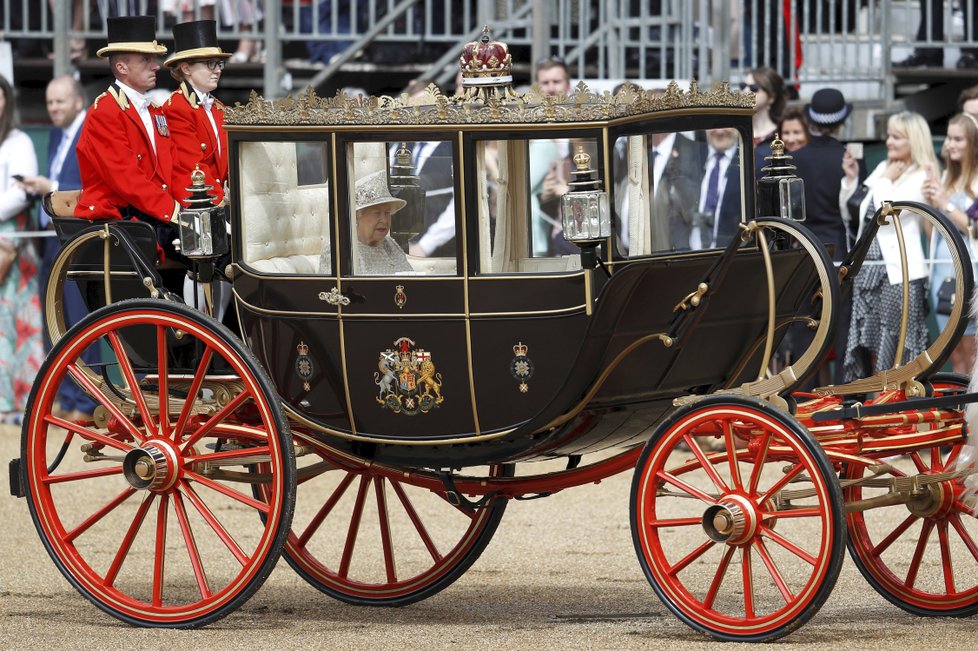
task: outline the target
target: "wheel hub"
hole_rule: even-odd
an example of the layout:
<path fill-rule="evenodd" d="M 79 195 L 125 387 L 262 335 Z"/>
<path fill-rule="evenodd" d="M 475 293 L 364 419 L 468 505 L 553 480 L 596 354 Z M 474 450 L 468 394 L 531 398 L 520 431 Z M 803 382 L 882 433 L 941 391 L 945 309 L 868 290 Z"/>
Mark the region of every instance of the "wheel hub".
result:
<path fill-rule="evenodd" d="M 728 495 L 716 504 L 709 506 L 704 512 L 702 519 L 702 525 L 706 533 L 712 540 L 732 545 L 742 544 L 753 537 L 758 519 L 756 506 L 748 499 L 735 495 Z"/>
<path fill-rule="evenodd" d="M 945 489 L 945 482 L 931 484 L 911 492 L 907 505 L 908 510 L 917 517 L 930 518 L 945 515 L 950 509 L 953 503 L 953 490 Z"/>
<path fill-rule="evenodd" d="M 178 455 L 172 445 L 163 441 L 152 441 L 147 443 L 142 447 L 133 449 L 127 453 L 123 462 L 123 475 L 133 488 L 158 492 L 165 491 L 172 487 L 176 480 L 178 466 L 177 461 Z"/>

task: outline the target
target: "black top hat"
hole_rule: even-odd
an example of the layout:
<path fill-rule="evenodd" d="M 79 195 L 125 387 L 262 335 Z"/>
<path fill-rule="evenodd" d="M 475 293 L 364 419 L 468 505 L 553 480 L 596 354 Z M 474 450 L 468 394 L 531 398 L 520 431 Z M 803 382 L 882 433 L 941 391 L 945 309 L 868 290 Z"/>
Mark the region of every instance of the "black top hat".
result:
<path fill-rule="evenodd" d="M 815 92 L 810 103 L 806 105 L 804 110 L 810 122 L 822 126 L 830 126 L 842 123 L 850 114 L 853 107 L 851 103 L 846 103 L 844 96 L 840 91 L 834 88 L 825 88 Z"/>
<path fill-rule="evenodd" d="M 107 46 L 97 50 L 98 57 L 105 57 L 112 53 L 125 52 L 142 53 L 156 55 L 166 54 L 167 48 L 157 42 L 155 34 L 156 18 L 152 16 L 122 16 L 107 18 Z"/>
<path fill-rule="evenodd" d="M 218 43 L 215 20 L 201 20 L 176 24 L 173 28 L 174 44 L 174 54 L 163 64 L 169 68 L 183 60 L 210 58 L 228 58 L 232 54 L 223 52 Z"/>

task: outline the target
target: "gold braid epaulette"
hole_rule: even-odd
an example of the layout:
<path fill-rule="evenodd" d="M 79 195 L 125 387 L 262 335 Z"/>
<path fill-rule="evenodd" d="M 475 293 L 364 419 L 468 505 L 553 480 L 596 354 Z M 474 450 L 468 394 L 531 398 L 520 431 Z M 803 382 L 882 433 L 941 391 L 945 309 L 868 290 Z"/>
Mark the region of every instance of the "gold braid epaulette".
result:
<path fill-rule="evenodd" d="M 93 103 L 93 109 L 98 109 L 98 105 L 100 100 L 108 94 L 107 92 L 102 92 L 101 94 L 96 97 Z"/>
<path fill-rule="evenodd" d="M 126 111 L 129 105 L 129 99 L 123 90 L 119 90 L 112 86 L 107 89 L 108 94 L 113 97 L 122 110 Z"/>

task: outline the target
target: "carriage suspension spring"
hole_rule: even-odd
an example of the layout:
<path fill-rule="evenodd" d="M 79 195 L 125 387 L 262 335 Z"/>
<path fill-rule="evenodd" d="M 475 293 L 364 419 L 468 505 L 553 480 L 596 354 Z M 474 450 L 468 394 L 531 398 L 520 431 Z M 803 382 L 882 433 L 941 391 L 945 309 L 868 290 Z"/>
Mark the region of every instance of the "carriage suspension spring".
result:
<path fill-rule="evenodd" d="M 449 503 L 468 512 L 473 513 L 479 509 L 491 505 L 494 500 L 499 496 L 499 491 L 492 491 L 487 493 L 477 500 L 472 500 L 464 496 L 458 489 L 450 472 L 442 471 L 435 471 L 436 475 L 440 478 L 445 488 L 445 496 Z"/>

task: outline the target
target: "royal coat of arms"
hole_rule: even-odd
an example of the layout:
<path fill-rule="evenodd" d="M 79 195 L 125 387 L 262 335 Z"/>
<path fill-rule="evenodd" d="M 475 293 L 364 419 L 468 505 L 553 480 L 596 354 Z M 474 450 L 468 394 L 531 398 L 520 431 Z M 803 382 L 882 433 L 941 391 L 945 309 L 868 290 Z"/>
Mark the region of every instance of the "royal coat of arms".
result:
<path fill-rule="evenodd" d="M 402 337 L 394 341 L 394 347 L 381 352 L 378 359 L 378 372 L 374 372 L 374 381 L 380 390 L 376 399 L 379 404 L 395 412 L 413 416 L 419 413 L 426 413 L 441 404 L 445 398 L 441 395 L 442 375 L 437 373 L 430 353 L 416 346 L 415 342 L 408 338 Z"/>

